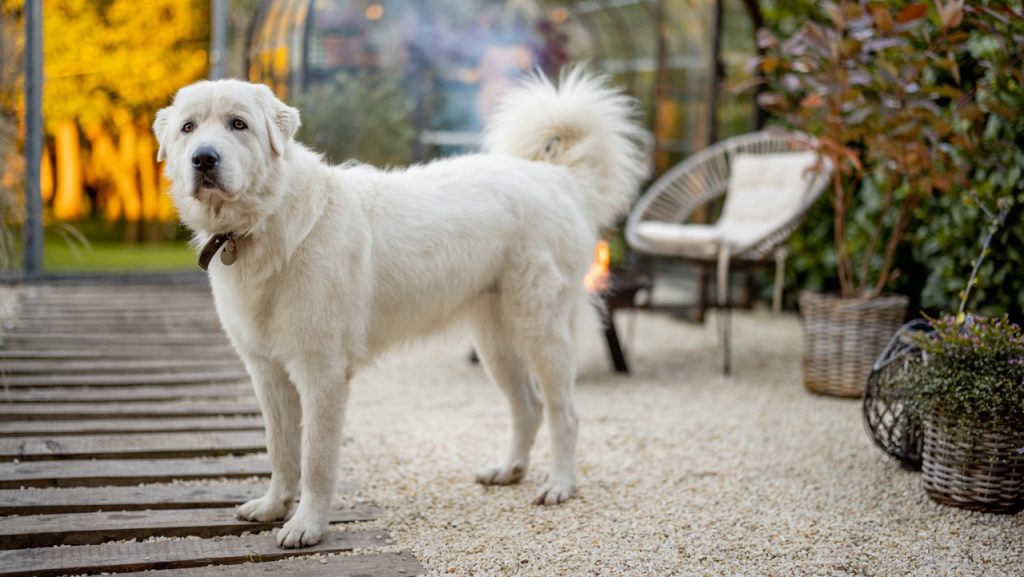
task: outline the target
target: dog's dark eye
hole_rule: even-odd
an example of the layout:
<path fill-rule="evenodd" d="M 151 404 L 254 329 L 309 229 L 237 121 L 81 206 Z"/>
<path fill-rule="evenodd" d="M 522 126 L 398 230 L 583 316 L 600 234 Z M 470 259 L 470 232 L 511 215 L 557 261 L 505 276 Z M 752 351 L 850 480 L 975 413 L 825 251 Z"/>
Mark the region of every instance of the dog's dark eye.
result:
<path fill-rule="evenodd" d="M 189 122 L 184 123 L 181 129 L 183 133 L 190 133 L 194 131 L 195 126 L 193 122 L 189 121 Z"/>
<path fill-rule="evenodd" d="M 237 130 L 243 130 L 247 129 L 247 125 L 243 120 L 239 119 L 234 119 L 232 123 L 232 127 Z"/>

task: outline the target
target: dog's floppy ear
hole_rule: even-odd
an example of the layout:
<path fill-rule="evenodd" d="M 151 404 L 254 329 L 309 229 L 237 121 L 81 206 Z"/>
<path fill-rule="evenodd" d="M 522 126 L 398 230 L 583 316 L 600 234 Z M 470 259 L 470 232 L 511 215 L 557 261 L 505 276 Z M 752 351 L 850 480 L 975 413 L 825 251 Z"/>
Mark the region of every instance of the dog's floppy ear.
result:
<path fill-rule="evenodd" d="M 167 135 L 167 128 L 169 124 L 170 107 L 161 109 L 157 113 L 152 128 L 154 134 L 158 142 L 157 163 L 166 159 L 165 145 L 164 145 Z"/>
<path fill-rule="evenodd" d="M 283 154 L 288 141 L 292 139 L 300 126 L 300 115 L 298 110 L 285 104 L 278 99 L 268 87 L 262 84 L 264 91 L 264 110 L 271 147 L 278 156 Z"/>

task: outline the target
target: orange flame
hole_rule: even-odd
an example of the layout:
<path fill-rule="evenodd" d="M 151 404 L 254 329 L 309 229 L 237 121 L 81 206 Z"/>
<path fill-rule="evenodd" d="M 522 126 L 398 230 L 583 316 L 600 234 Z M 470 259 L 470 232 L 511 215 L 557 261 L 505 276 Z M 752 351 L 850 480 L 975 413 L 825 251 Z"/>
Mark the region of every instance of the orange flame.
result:
<path fill-rule="evenodd" d="M 597 245 L 595 251 L 595 259 L 589 271 L 584 279 L 584 283 L 588 291 L 593 292 L 598 292 L 604 289 L 608 281 L 608 277 L 610 261 L 610 252 L 608 242 L 601 240 Z"/>

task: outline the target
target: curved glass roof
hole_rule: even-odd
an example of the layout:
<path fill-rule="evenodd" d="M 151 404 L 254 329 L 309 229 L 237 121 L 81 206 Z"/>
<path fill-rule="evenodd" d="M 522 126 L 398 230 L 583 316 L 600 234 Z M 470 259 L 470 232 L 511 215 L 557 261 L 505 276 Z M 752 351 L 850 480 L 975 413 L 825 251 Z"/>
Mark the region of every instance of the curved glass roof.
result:
<path fill-rule="evenodd" d="M 554 74 L 568 62 L 583 61 L 611 75 L 643 103 L 648 125 L 657 140 L 656 163 L 660 170 L 718 138 L 753 129 L 757 118 L 751 95 L 734 96 L 727 87 L 745 76 L 745 62 L 755 53 L 753 17 L 744 0 L 418 0 L 265 0 L 251 30 L 247 54 L 249 79 L 269 84 L 278 95 L 302 107 L 310 97 L 334 102 L 335 93 L 346 92 L 348 100 L 373 99 L 375 107 L 391 106 L 395 109 L 389 117 L 397 134 L 403 121 L 412 140 L 408 161 L 474 147 L 482 121 L 500 94 L 522 74 L 537 67 Z M 327 113 L 318 129 L 331 131 L 331 117 Z M 349 101 L 334 103 L 341 116 Z M 714 123 L 707 102 L 716 101 Z M 719 66 L 714 66 L 717 28 Z M 358 90 L 359 83 L 371 84 L 373 89 Z M 389 92 L 379 92 L 385 78 Z M 400 153 L 388 161 L 402 161 Z M 329 90 L 332 84 L 346 89 Z"/>

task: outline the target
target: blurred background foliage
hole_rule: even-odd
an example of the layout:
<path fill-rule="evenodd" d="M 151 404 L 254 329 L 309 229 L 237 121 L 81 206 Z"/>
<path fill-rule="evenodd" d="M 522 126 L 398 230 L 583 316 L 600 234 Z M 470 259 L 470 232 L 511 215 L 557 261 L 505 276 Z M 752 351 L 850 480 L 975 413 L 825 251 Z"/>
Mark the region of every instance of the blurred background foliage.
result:
<path fill-rule="evenodd" d="M 1020 0 L 1001 2 L 983 0 L 966 7 L 951 49 L 940 64 L 944 69 L 929 71 L 931 83 L 940 80 L 955 88 L 948 98 L 935 100 L 941 106 L 939 122 L 947 122 L 959 138 L 948 152 L 964 161 L 965 178 L 948 189 L 929 195 L 916 209 L 906 237 L 896 250 L 894 272 L 885 290 L 909 295 L 916 306 L 930 312 L 956 310 L 959 292 L 964 289 L 974 261 L 979 255 L 988 220 L 976 204 L 980 202 L 993 209 L 999 199 L 1015 201 L 1004 226 L 995 236 L 968 305 L 976 314 L 1008 314 L 1021 321 L 1024 307 L 1024 230 L 1021 226 L 1024 183 L 1020 173 L 1024 163 L 1024 122 L 1019 111 L 1024 109 L 1024 76 L 1021 71 L 1024 40 L 1024 7 Z M 823 202 L 815 207 L 791 243 L 791 266 L 787 274 L 788 298 L 794 301 L 799 290 L 837 291 L 836 252 L 829 241 L 833 235 L 832 208 Z M 829 17 L 828 7 L 840 7 L 843 3 L 782 2 L 765 5 L 766 26 L 784 42 L 809 21 L 828 27 L 835 25 Z M 883 195 L 876 178 L 864 178 L 857 193 L 860 202 L 852 211 L 848 236 L 853 250 L 861 250 L 870 243 L 871 224 L 879 218 Z M 931 50 L 943 25 L 941 9 L 955 2 L 922 3 L 894 1 L 883 4 L 896 12 L 911 6 L 928 11 L 913 49 L 923 52 Z M 783 77 L 770 78 L 769 87 L 781 93 L 787 89 Z M 772 118 L 769 123 L 785 123 L 781 118 Z M 877 63 L 871 59 L 864 64 L 869 67 Z M 874 3 L 862 2 L 868 10 Z"/>
<path fill-rule="evenodd" d="M 413 158 L 413 143 L 415 132 L 412 120 L 415 102 L 397 77 L 351 73 L 340 73 L 330 80 L 313 88 L 295 99 L 293 104 L 301 110 L 302 122 L 297 139 L 324 153 L 328 161 L 336 164 L 351 160 L 381 166 L 400 166 L 408 164 Z M 373 106 L 365 106 L 372 101 Z"/>
<path fill-rule="evenodd" d="M 43 61 L 46 68 L 43 97 L 45 136 L 41 190 L 51 218 L 59 222 L 100 216 L 108 222 L 151 223 L 172 221 L 175 214 L 168 198 L 160 193 L 160 178 L 155 161 L 155 143 L 149 128 L 153 114 L 177 88 L 201 78 L 207 70 L 208 2 L 169 0 L 95 2 L 91 0 L 54 0 L 43 3 Z M 23 1 L 4 0 L 5 20 L 21 25 Z M 17 118 L 24 118 L 23 99 L 6 95 L 5 100 L 12 103 Z M 129 240 L 141 237 L 143 227 L 131 225 L 124 230 Z M 22 83 L 5 84 L 5 91 L 21 94 Z"/>

